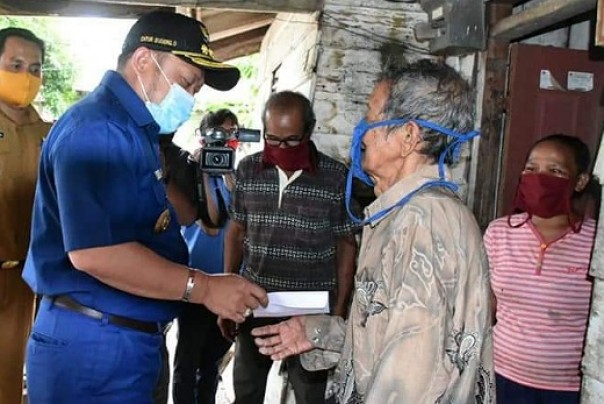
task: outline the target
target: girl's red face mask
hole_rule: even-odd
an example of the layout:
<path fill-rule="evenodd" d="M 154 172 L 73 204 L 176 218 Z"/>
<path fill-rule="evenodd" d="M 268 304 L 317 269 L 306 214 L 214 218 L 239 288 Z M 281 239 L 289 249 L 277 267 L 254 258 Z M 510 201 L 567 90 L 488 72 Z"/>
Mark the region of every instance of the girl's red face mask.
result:
<path fill-rule="evenodd" d="M 535 216 L 543 218 L 549 218 L 563 214 L 570 215 L 572 207 L 571 200 L 574 190 L 574 183 L 568 178 L 539 173 L 528 173 L 521 176 L 514 202 L 514 208 Z"/>

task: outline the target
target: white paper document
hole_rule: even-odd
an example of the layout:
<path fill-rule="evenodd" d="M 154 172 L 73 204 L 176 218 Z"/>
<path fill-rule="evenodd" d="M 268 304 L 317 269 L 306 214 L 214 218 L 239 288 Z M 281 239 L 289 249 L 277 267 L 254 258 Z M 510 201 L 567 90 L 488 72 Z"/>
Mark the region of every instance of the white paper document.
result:
<path fill-rule="evenodd" d="M 266 308 L 258 307 L 253 313 L 255 317 L 284 317 L 300 315 L 318 314 L 329 313 L 329 296 L 327 291 L 298 291 L 294 292 L 274 292 L 268 293 L 269 303 Z"/>

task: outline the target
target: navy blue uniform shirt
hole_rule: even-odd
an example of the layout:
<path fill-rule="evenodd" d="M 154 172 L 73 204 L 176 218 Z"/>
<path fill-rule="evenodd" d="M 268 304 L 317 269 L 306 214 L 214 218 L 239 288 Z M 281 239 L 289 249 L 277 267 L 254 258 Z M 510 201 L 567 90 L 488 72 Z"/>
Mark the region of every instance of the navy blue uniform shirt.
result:
<path fill-rule="evenodd" d="M 101 83 L 91 94 L 68 110 L 55 124 L 43 146 L 33 212 L 31 241 L 23 276 L 35 293 L 52 296 L 68 294 L 81 303 L 101 311 L 148 321 L 164 321 L 172 319 L 177 313 L 179 303 L 140 297 L 115 289 L 74 268 L 68 257 L 68 251 L 133 242 L 137 242 L 172 261 L 186 265 L 188 260 L 187 248 L 181 236 L 174 211 L 167 202 L 164 186 L 156 174 L 160 168 L 158 141 L 158 127 L 142 101 L 120 74 L 109 70 L 105 75 Z M 168 228 L 160 233 L 154 232 L 154 226 L 160 215 L 169 206 L 172 219 Z"/>

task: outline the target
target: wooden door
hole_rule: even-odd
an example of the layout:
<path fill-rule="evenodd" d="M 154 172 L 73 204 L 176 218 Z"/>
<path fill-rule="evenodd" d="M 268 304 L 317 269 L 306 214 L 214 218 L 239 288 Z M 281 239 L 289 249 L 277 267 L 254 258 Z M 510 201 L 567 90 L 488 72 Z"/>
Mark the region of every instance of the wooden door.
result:
<path fill-rule="evenodd" d="M 513 200 L 520 175 L 530 148 L 535 141 L 550 134 L 562 133 L 579 137 L 589 146 L 593 159 L 598 147 L 604 119 L 604 110 L 602 100 L 604 85 L 604 62 L 590 60 L 588 51 L 531 45 L 513 44 L 510 48 L 510 65 L 506 125 L 502 159 L 502 173 L 499 190 L 498 211 L 499 216 L 511 213 Z"/>

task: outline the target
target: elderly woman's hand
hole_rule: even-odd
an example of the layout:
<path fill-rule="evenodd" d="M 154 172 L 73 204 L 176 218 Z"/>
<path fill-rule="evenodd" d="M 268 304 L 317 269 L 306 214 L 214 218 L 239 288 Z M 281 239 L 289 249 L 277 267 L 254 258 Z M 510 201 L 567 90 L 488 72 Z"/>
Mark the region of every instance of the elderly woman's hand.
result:
<path fill-rule="evenodd" d="M 313 345 L 306 335 L 305 329 L 306 317 L 301 316 L 289 318 L 290 319 L 274 325 L 270 325 L 256 328 L 251 331 L 252 336 L 256 337 L 255 342 L 258 347 L 260 352 L 264 355 L 270 356 L 272 360 L 281 360 L 291 356 L 303 353 L 313 349 Z"/>

